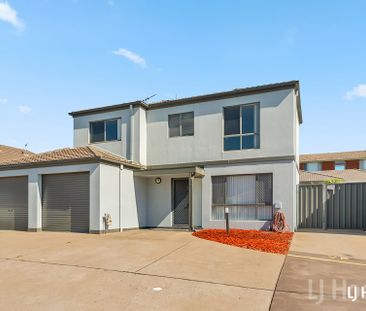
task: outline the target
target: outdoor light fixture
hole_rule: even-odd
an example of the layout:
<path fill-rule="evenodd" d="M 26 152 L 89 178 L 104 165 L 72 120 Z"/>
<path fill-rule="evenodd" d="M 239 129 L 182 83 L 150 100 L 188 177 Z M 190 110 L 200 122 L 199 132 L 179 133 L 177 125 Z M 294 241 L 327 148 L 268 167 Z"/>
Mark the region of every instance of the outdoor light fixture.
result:
<path fill-rule="evenodd" d="M 160 177 L 156 177 L 158 178 L 155 178 L 155 182 L 156 184 L 160 184 L 161 182 L 162 181 Z"/>
<path fill-rule="evenodd" d="M 226 234 L 229 235 L 230 229 L 229 220 L 229 216 L 230 212 L 228 207 L 225 207 L 224 210 L 225 220 L 226 230 Z"/>

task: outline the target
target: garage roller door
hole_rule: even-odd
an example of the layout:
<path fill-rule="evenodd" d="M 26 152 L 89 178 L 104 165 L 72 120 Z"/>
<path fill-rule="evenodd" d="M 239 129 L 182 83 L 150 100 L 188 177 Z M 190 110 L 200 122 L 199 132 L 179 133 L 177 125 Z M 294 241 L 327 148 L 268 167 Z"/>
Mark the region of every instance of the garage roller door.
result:
<path fill-rule="evenodd" d="M 42 230 L 47 231 L 89 232 L 89 173 L 71 173 L 67 174 L 43 175 L 42 182 Z"/>
<path fill-rule="evenodd" d="M 0 230 L 28 230 L 28 181 L 27 177 L 9 177 L 5 178 L 0 178 Z"/>

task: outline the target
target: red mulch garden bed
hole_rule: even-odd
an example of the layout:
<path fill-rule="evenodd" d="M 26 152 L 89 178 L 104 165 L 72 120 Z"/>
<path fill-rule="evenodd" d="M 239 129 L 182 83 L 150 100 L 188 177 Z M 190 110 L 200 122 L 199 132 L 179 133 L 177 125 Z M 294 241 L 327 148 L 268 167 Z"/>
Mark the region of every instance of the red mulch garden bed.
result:
<path fill-rule="evenodd" d="M 282 254 L 287 254 L 289 249 L 293 234 L 292 232 L 281 233 L 269 231 L 246 230 L 236 229 L 231 229 L 229 235 L 227 235 L 225 230 L 219 229 L 205 229 L 192 233 L 196 237 L 221 243 L 264 252 Z"/>

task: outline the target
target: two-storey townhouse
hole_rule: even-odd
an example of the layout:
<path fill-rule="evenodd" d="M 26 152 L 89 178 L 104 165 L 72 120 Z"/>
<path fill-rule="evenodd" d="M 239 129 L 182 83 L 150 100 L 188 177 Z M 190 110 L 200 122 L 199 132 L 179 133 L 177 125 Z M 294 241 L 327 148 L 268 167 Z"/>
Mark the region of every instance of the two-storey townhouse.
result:
<path fill-rule="evenodd" d="M 0 165 L 0 179 L 6 184 L 9 177 L 16 178 L 26 177 L 28 183 L 22 182 L 25 194 L 21 205 L 28 210 L 28 230 L 52 230 L 101 232 L 103 228 L 103 217 L 108 213 L 112 218 L 111 230 L 148 227 L 196 228 L 224 228 L 224 209 L 229 208 L 232 227 L 250 229 L 270 229 L 275 208 L 280 208 L 285 213 L 291 231 L 296 228 L 296 188 L 299 181 L 299 126 L 302 122 L 300 98 L 298 81 L 285 82 L 149 104 L 141 101 L 78 111 L 70 113 L 74 120 L 74 148 L 68 148 L 41 154 L 25 159 Z M 9 194 L 8 202 L 12 202 Z"/>

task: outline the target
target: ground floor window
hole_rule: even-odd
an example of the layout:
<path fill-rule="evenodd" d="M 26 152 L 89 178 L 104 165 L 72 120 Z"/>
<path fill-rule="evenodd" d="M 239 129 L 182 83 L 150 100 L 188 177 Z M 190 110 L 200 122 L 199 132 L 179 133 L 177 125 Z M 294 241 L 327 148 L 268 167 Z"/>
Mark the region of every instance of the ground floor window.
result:
<path fill-rule="evenodd" d="M 213 176 L 212 178 L 212 212 L 211 216 L 212 220 L 224 220 L 224 208 L 228 206 L 230 213 L 230 219 L 234 221 L 241 220 L 272 220 L 273 216 L 272 189 L 272 174 L 257 174 L 255 175 Z"/>

